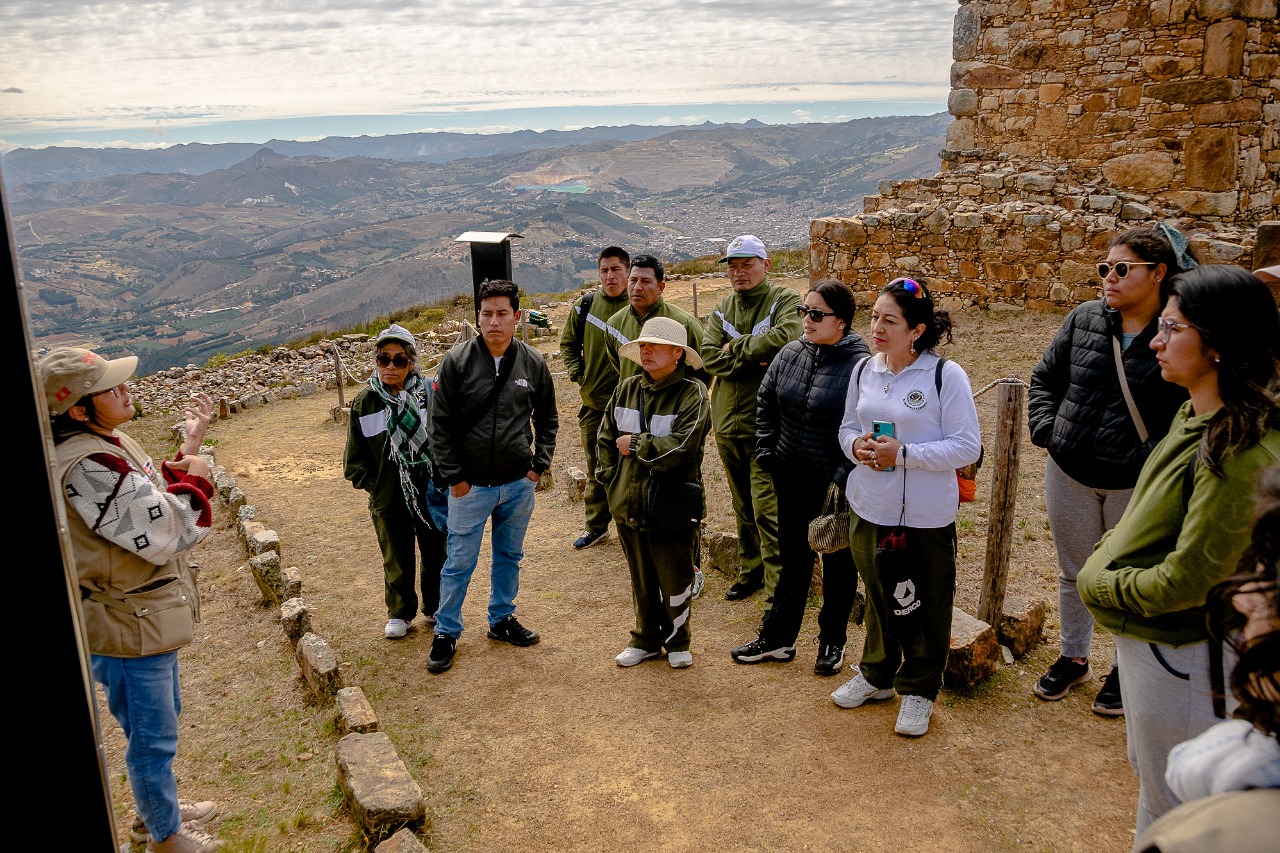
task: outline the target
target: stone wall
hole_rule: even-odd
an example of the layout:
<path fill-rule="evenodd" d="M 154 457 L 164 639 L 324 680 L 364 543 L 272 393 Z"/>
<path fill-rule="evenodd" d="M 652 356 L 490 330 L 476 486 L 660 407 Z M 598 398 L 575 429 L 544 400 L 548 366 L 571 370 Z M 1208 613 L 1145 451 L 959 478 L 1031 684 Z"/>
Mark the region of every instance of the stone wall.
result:
<path fill-rule="evenodd" d="M 882 183 L 878 195 L 865 197 L 862 216 L 815 220 L 811 225 L 810 279 L 835 276 L 868 295 L 899 274 L 924 276 L 950 307 L 973 305 L 1070 306 L 1099 294 L 1094 267 L 1111 236 L 1124 227 L 1166 220 L 1186 231 L 1204 261 L 1252 266 L 1255 228 L 1263 220 L 1280 219 L 1280 36 L 1276 0 L 1176 0 L 1096 2 L 1077 0 L 961 1 L 954 28 L 951 109 L 953 116 L 940 171 L 934 178 Z"/>

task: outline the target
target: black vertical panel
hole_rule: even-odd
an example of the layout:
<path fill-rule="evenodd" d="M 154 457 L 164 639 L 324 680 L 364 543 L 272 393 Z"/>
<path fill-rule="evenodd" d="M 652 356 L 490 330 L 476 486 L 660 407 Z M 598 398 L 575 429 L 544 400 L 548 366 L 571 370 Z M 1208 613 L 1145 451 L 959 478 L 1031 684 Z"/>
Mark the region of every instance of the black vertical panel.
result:
<path fill-rule="evenodd" d="M 479 291 L 480 284 L 487 280 L 512 280 L 511 244 L 509 239 L 496 243 L 471 242 L 473 289 L 477 316 L 480 308 Z"/>
<path fill-rule="evenodd" d="M 36 390 L 36 381 L 7 194 L 0 175 L 0 206 L 4 213 L 5 239 L 0 241 L 3 302 L 0 309 L 2 360 L 16 369 L 4 433 L 11 441 L 8 457 L 10 500 L 5 501 L 7 611 L 5 616 L 8 729 L 11 746 L 16 747 L 14 775 L 29 801 L 32 795 L 54 798 L 34 812 L 44 814 L 28 828 L 37 847 L 47 846 L 52 838 L 63 839 L 54 846 L 87 851 L 116 851 L 115 833 L 95 712 L 94 694 L 80 627 L 78 594 L 59 532 L 50 464 L 52 450 L 48 419 Z M 49 814 L 49 808 L 65 810 L 65 814 Z"/>

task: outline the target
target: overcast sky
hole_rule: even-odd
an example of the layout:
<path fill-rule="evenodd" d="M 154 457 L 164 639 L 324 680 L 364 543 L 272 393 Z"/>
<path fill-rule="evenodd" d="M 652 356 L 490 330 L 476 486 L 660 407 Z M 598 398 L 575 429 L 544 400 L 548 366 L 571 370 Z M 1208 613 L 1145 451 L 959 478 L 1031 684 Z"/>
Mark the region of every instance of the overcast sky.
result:
<path fill-rule="evenodd" d="M 157 2 L 49 0 L 0 0 L 0 146 L 113 142 L 240 141 L 448 129 L 539 129 L 626 123 L 613 117 L 633 115 L 637 123 L 695 123 L 703 120 L 832 121 L 867 115 L 936 112 L 946 108 L 954 0 L 497 0 L 246 0 Z M 365 117 L 361 120 L 322 120 L 327 116 Z"/>

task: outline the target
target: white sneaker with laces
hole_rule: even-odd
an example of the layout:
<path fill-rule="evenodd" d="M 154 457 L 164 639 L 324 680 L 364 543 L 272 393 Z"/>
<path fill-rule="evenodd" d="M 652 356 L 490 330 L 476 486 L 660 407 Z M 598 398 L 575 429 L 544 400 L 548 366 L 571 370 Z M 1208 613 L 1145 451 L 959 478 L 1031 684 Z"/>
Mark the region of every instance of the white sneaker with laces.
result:
<path fill-rule="evenodd" d="M 634 666 L 646 660 L 658 657 L 658 653 L 647 651 L 643 649 L 634 647 L 628 647 L 615 657 L 616 664 L 621 667 L 629 667 Z"/>
<path fill-rule="evenodd" d="M 149 853 L 212 853 L 223 847 L 225 842 L 201 831 L 195 823 L 182 823 L 177 832 L 162 842 L 158 842 L 153 839 L 149 840 L 145 849 Z"/>
<path fill-rule="evenodd" d="M 705 586 L 705 576 L 701 570 L 695 570 L 694 580 L 692 586 L 692 598 L 695 599 L 699 598 Z"/>
<path fill-rule="evenodd" d="M 901 735 L 910 736 L 921 736 L 927 733 L 932 712 L 934 706 L 934 702 L 921 696 L 909 695 L 903 695 L 901 704 L 895 727 L 895 732 Z"/>
<path fill-rule="evenodd" d="M 671 667 L 677 669 L 690 667 L 693 663 L 693 657 L 690 651 L 678 651 L 668 653 L 668 662 Z"/>
<path fill-rule="evenodd" d="M 402 619 L 390 619 L 386 624 L 384 628 L 384 636 L 388 639 L 400 639 L 405 637 L 407 633 L 409 625 L 407 621 Z"/>
<path fill-rule="evenodd" d="M 896 694 L 893 688 L 879 689 L 870 684 L 859 671 L 854 678 L 832 692 L 831 696 L 834 702 L 840 707 L 850 709 L 858 707 L 868 701 L 878 701 L 891 698 Z"/>

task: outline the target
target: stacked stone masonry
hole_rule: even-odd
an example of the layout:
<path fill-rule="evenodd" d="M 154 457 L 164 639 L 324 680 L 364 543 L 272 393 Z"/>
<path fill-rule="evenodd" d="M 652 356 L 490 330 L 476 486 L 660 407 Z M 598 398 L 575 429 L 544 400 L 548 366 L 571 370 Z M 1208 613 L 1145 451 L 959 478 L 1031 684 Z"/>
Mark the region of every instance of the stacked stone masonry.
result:
<path fill-rule="evenodd" d="M 1174 0 L 1102 2 L 1075 0 L 1022 0 L 961 2 L 954 24 L 950 111 L 953 116 L 939 173 L 932 178 L 882 183 L 878 194 L 865 198 L 862 216 L 815 220 L 811 225 L 810 278 L 836 277 L 868 295 L 899 274 L 925 276 L 948 306 L 1068 307 L 1099 295 L 1094 265 L 1106 253 L 1107 240 L 1123 227 L 1167 220 L 1185 231 L 1205 262 L 1253 265 L 1257 224 L 1280 218 L 1280 34 L 1276 0 Z"/>

